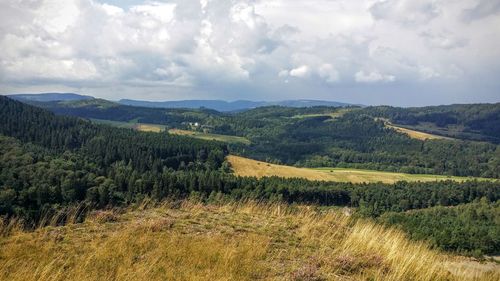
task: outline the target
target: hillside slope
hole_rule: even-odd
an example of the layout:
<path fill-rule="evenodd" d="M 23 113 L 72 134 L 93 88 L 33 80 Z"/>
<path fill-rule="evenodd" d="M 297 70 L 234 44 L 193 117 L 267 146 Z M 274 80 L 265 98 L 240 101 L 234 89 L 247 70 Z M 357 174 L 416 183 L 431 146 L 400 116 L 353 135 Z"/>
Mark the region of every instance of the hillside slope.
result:
<path fill-rule="evenodd" d="M 94 97 L 85 95 L 81 95 L 72 93 L 42 93 L 40 94 L 18 94 L 8 95 L 8 97 L 16 100 L 23 101 L 43 102 L 58 101 L 72 101 L 89 100 L 94 99 Z"/>
<path fill-rule="evenodd" d="M 452 180 L 462 182 L 473 178 L 423 174 L 411 174 L 355 169 L 331 168 L 301 168 L 290 166 L 272 164 L 243 157 L 229 155 L 227 159 L 236 175 L 241 176 L 262 178 L 274 176 L 288 178 L 302 178 L 310 180 L 358 183 L 373 183 L 377 182 L 390 183 L 394 183 L 400 181 L 423 181 L 421 182 L 434 181 Z M 494 181 L 494 179 L 478 178 L 474 178 L 480 180 L 489 180 Z"/>
<path fill-rule="evenodd" d="M 64 227 L 45 227 L 32 232 L 24 232 L 2 228 L 4 236 L 0 236 L 0 280 L 18 281 L 45 280 L 261 280 L 461 280 L 498 280 L 500 273 L 498 265 L 473 263 L 463 258 L 447 256 L 429 249 L 423 244 L 408 241 L 402 232 L 382 227 L 366 221 L 356 221 L 338 211 L 331 210 L 323 211 L 316 210 L 312 207 L 298 206 L 242 204 L 238 205 L 202 205 L 188 202 L 178 203 L 167 203 L 160 207 L 148 208 L 140 207 L 127 212 L 102 211 L 91 215 L 83 224 L 71 224 Z"/>

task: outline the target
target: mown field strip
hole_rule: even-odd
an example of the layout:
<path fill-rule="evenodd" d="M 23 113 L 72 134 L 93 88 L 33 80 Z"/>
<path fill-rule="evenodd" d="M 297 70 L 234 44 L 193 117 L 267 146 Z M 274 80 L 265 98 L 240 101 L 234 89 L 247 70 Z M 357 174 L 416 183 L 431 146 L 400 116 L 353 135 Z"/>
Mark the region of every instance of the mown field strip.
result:
<path fill-rule="evenodd" d="M 122 128 L 126 128 L 135 129 L 139 131 L 150 132 L 160 132 L 165 130 L 165 126 L 164 125 L 154 124 L 143 123 L 133 122 L 114 121 L 110 120 L 98 119 L 91 119 L 92 122 L 99 124 L 109 125 L 110 126 Z"/>
<path fill-rule="evenodd" d="M 206 133 L 186 130 L 176 129 L 170 129 L 168 133 L 178 135 L 189 136 L 195 138 L 206 140 L 212 140 L 230 143 L 235 143 L 250 144 L 250 141 L 246 138 L 237 136 L 225 135 Z"/>
<path fill-rule="evenodd" d="M 440 139 L 453 140 L 452 138 L 436 135 L 423 132 L 409 129 L 401 127 L 396 126 L 392 124 L 386 123 L 385 127 L 391 128 L 399 132 L 407 135 L 412 138 L 421 140 L 436 139 Z"/>
<path fill-rule="evenodd" d="M 303 178 L 311 180 L 362 183 L 378 182 L 389 183 L 393 183 L 399 181 L 439 181 L 448 180 L 463 181 L 475 179 L 480 180 L 495 180 L 493 179 L 436 175 L 416 174 L 409 174 L 356 169 L 332 168 L 299 168 L 290 166 L 271 164 L 242 157 L 231 155 L 227 158 L 230 163 L 235 174 L 240 176 L 255 177 L 259 178 L 263 177 L 276 176 L 288 178 Z"/>

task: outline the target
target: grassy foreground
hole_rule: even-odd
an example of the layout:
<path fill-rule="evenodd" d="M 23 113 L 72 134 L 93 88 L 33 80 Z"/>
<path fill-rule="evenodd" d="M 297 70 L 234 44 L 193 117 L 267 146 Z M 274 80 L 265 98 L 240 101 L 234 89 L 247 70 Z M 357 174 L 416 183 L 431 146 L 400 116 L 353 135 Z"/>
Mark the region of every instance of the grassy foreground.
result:
<path fill-rule="evenodd" d="M 71 224 L 61 227 L 44 227 L 32 232 L 24 232 L 4 225 L 0 239 L 0 280 L 242 280 L 498 280 L 500 273 L 497 267 L 468 266 L 464 258 L 451 257 L 429 249 L 426 245 L 408 240 L 402 232 L 365 221 L 356 221 L 337 210 L 320 211 L 310 206 L 289 207 L 284 205 L 232 204 L 216 206 L 185 202 L 181 203 L 166 203 L 161 206 L 141 207 L 123 212 L 102 211 L 94 213 L 83 224 Z"/>
<path fill-rule="evenodd" d="M 492 180 L 492 179 L 460 177 L 452 176 L 417 174 L 410 174 L 357 169 L 333 168 L 299 168 L 290 166 L 271 164 L 242 157 L 231 155 L 227 158 L 230 163 L 235 173 L 240 176 L 245 176 L 261 178 L 267 176 L 276 176 L 288 178 L 303 178 L 311 180 L 359 183 L 365 182 L 367 183 L 374 182 L 394 183 L 398 181 L 432 181 L 447 180 L 464 181 L 472 179 L 483 180 Z"/>

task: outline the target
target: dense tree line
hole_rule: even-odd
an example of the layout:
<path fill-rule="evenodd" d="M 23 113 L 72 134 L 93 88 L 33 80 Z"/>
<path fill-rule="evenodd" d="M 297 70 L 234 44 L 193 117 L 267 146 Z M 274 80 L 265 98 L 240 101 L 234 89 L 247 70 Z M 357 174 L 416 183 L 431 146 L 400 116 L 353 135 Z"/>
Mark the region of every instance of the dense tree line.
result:
<path fill-rule="evenodd" d="M 37 101 L 22 100 L 32 105 L 47 109 L 59 115 L 73 116 L 90 119 L 98 119 L 125 122 L 133 121 L 141 123 L 161 124 L 173 128 L 187 128 L 185 123 L 203 122 L 208 119 L 220 119 L 223 114 L 214 110 L 206 109 L 167 109 L 129 106 L 116 103 L 101 99 L 89 99 L 91 100 L 67 101 L 37 102 Z"/>
<path fill-rule="evenodd" d="M 311 167 L 328 166 L 371 169 L 411 173 L 425 173 L 464 176 L 500 177 L 500 145 L 465 141 L 433 140 L 424 141 L 412 139 L 405 135 L 385 127 L 383 121 L 375 121 L 379 117 L 387 118 L 396 123 L 408 124 L 433 122 L 440 125 L 446 124 L 455 128 L 466 128 L 467 133 L 493 137 L 497 131 L 499 105 L 467 105 L 415 108 L 408 109 L 388 107 L 348 108 L 317 107 L 305 108 L 291 108 L 275 106 L 258 108 L 236 113 L 220 113 L 213 110 L 202 109 L 198 110 L 147 108 L 121 105 L 102 100 L 89 100 L 91 101 L 36 103 L 57 113 L 92 118 L 162 124 L 168 127 L 189 128 L 186 124 L 196 122 L 201 124 L 199 131 L 207 128 L 215 133 L 243 136 L 251 140 L 251 145 L 231 145 L 230 149 L 234 152 L 256 159 L 285 164 Z M 407 116 L 417 116 L 415 121 L 409 122 Z"/>
<path fill-rule="evenodd" d="M 414 210 L 439 206 L 452 206 L 474 202 L 482 198 L 491 202 L 500 201 L 500 182 L 472 181 L 460 183 L 451 181 L 419 183 L 399 182 L 395 184 L 374 183 L 370 184 L 359 184 L 309 181 L 302 179 L 286 179 L 274 177 L 260 179 L 236 177 L 230 173 L 230 166 L 223 160 L 228 151 L 224 144 L 162 134 L 137 132 L 129 129 L 121 129 L 98 125 L 73 117 L 56 116 L 44 110 L 0 97 L 0 216 L 17 216 L 33 222 L 48 214 L 65 207 L 83 202 L 92 208 L 124 205 L 140 201 L 146 197 L 155 199 L 196 197 L 208 201 L 249 199 L 314 204 L 329 206 L 345 206 L 358 208 L 358 214 L 371 217 L 392 218 L 405 226 L 407 218 L 385 213 L 412 214 Z M 412 159 L 404 159 L 410 144 L 425 149 L 442 157 L 459 161 L 459 155 L 449 155 L 448 145 L 459 145 L 453 149 L 471 149 L 467 144 L 438 142 L 426 147 L 427 143 L 415 142 L 393 132 L 387 132 L 383 125 L 366 116 L 346 114 L 334 119 L 322 116 L 302 118 L 294 118 L 300 109 L 291 110 L 278 108 L 276 112 L 269 108 L 265 108 L 258 127 L 253 127 L 251 113 L 247 113 L 247 123 L 238 128 L 252 128 L 255 138 L 265 140 L 273 139 L 281 144 L 272 155 L 294 156 L 290 152 L 302 153 L 300 146 L 292 144 L 296 141 L 302 142 L 304 152 L 309 144 L 320 150 L 325 143 L 336 142 L 337 147 L 332 150 L 338 154 L 338 147 L 355 151 L 364 151 L 366 155 L 382 153 L 378 146 L 387 150 L 386 160 L 400 154 L 401 164 Z M 488 240 L 467 246 L 436 238 L 436 244 L 445 249 L 491 253 L 492 249 L 484 245 Z M 411 233 L 417 233 L 415 238 L 421 238 L 419 230 L 404 226 Z M 333 129 L 337 130 L 334 139 L 323 136 Z M 474 157 L 484 157 L 481 153 L 490 152 L 488 145 Z M 268 128 L 268 122 L 277 125 L 264 135 Z M 482 232 L 484 226 L 468 230 Z M 282 135 L 282 130 L 288 131 L 289 137 Z M 471 157 L 470 152 L 464 151 L 465 157 Z M 463 217 L 466 222 L 473 217 Z M 237 149 L 249 149 L 244 145 Z M 230 117 L 236 120 L 241 117 L 235 116 Z M 450 212 L 449 217 L 458 215 Z M 315 109 L 308 109 L 312 115 Z M 275 139 L 278 134 L 284 138 Z M 447 166 L 454 162 L 447 160 Z M 273 117 L 276 113 L 282 117 Z M 498 214 L 498 208 L 493 210 Z"/>
<path fill-rule="evenodd" d="M 11 100 L 5 97 L 0 97 L 0 134 L 16 138 L 23 142 L 33 143 L 52 150 L 62 152 L 67 150 L 80 152 L 93 161 L 102 166 L 108 166 L 117 161 L 131 162 L 133 167 L 141 171 L 162 169 L 164 166 L 176 169 L 183 165 L 195 164 L 209 162 L 214 168 L 218 168 L 222 163 L 227 152 L 227 148 L 224 144 L 171 135 L 166 134 L 146 133 L 137 132 L 129 129 L 120 129 L 97 125 L 87 121 L 72 117 L 57 116 L 47 111 Z"/>
<path fill-rule="evenodd" d="M 433 133 L 454 137 L 476 140 L 488 141 L 496 143 L 500 143 L 500 110 L 500 103 L 494 104 L 479 104 L 457 105 L 436 106 L 412 108 L 401 108 L 384 106 L 370 107 L 363 109 L 364 112 L 373 116 L 382 117 L 389 119 L 394 123 L 415 127 Z"/>
<path fill-rule="evenodd" d="M 30 144 L 23 144 L 12 138 L 0 137 L 0 214 L 15 215 L 35 220 L 49 210 L 55 210 L 63 206 L 84 201 L 96 207 L 123 205 L 142 200 L 146 196 L 157 200 L 195 196 L 203 200 L 218 198 L 222 200 L 242 200 L 247 199 L 311 204 L 359 207 L 361 215 L 376 217 L 388 211 L 403 211 L 438 206 L 451 206 L 472 201 L 483 197 L 493 201 L 500 199 L 500 182 L 471 182 L 459 183 L 451 181 L 443 182 L 414 183 L 402 182 L 390 185 L 381 183 L 361 184 L 310 181 L 302 179 L 286 179 L 274 177 L 260 179 L 236 177 L 228 173 L 225 163 L 217 169 L 207 166 L 195 168 L 187 165 L 175 170 L 167 167 L 142 171 L 130 162 L 117 161 L 108 166 L 94 162 L 92 158 L 77 152 L 56 153 L 42 147 Z"/>
<path fill-rule="evenodd" d="M 377 121 L 371 116 L 359 113 L 363 110 L 353 110 L 339 117 L 321 116 L 305 118 L 290 118 L 285 114 L 289 109 L 275 109 L 277 115 L 284 111 L 282 117 L 271 117 L 268 108 L 261 108 L 233 116 L 230 123 L 231 129 L 220 133 L 236 132 L 250 139 L 253 143 L 249 146 L 232 147 L 241 154 L 256 159 L 293 165 L 313 167 L 328 166 L 361 168 L 411 173 L 423 173 L 466 176 L 500 177 L 500 146 L 494 144 L 463 141 L 435 140 L 424 141 L 413 139 L 384 126 L 383 121 Z"/>
<path fill-rule="evenodd" d="M 472 203 L 451 207 L 438 207 L 402 213 L 387 213 L 382 216 L 380 220 L 390 225 L 399 226 L 409 233 L 410 237 L 414 239 L 430 241 L 431 244 L 444 250 L 450 250 L 479 257 L 484 254 L 497 255 L 500 253 L 500 201 L 490 203 L 485 197 Z"/>

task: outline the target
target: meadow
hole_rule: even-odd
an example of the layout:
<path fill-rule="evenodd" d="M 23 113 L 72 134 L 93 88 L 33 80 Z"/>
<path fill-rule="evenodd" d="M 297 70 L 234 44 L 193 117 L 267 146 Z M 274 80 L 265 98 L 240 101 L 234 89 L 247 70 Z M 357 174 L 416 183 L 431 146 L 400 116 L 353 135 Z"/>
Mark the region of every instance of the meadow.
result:
<path fill-rule="evenodd" d="M 291 206 L 279 204 L 233 203 L 206 205 L 189 200 L 159 204 L 147 203 L 122 209 L 95 211 L 88 216 L 83 223 L 72 223 L 71 219 L 65 226 L 49 226 L 30 231 L 22 231 L 15 222 L 0 224 L 0 280 L 18 281 L 45 280 L 292 280 L 430 280 L 498 280 L 500 273 L 497 265 L 491 263 L 481 264 L 467 258 L 451 256 L 430 249 L 425 243 L 409 241 L 403 232 L 372 223 L 366 220 L 355 219 L 338 209 L 318 209 L 312 206 Z M 60 215 L 72 217 L 71 212 Z M 54 217 L 53 225 L 59 218 Z"/>
<path fill-rule="evenodd" d="M 166 126 L 157 124 L 140 123 L 134 120 L 127 122 L 116 121 L 99 119 L 91 119 L 94 123 L 107 125 L 120 128 L 125 128 L 134 129 L 139 131 L 150 132 L 161 132 L 165 130 Z"/>
<path fill-rule="evenodd" d="M 423 140 L 442 139 L 449 140 L 453 140 L 452 138 L 423 132 L 410 129 L 402 127 L 396 126 L 390 123 L 385 123 L 385 127 L 391 128 L 397 131 L 398 132 L 405 134 L 414 139 Z"/>
<path fill-rule="evenodd" d="M 207 133 L 195 131 L 176 129 L 170 129 L 168 132 L 171 134 L 186 136 L 205 140 L 222 141 L 220 142 L 235 143 L 246 144 L 246 145 L 250 144 L 250 140 L 247 139 L 247 138 L 236 136 L 217 134 Z"/>
<path fill-rule="evenodd" d="M 358 169 L 338 168 L 302 168 L 283 165 L 272 164 L 238 156 L 230 155 L 227 158 L 235 174 L 239 176 L 255 177 L 260 178 L 264 177 L 277 176 L 287 178 L 304 178 L 310 180 L 342 182 L 363 183 L 381 182 L 386 183 L 394 183 L 398 181 L 434 181 L 453 180 L 462 182 L 470 179 L 485 180 L 495 180 L 493 179 L 464 177 L 420 174 L 410 174 L 379 171 Z"/>

